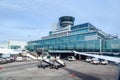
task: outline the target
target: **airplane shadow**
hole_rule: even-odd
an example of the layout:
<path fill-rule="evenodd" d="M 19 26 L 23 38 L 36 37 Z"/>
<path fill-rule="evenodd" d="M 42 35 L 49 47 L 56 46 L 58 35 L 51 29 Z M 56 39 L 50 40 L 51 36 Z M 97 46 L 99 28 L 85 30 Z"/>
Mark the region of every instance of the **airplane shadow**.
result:
<path fill-rule="evenodd" d="M 65 70 L 69 72 L 69 74 L 73 74 L 73 76 L 75 76 L 83 80 L 103 80 L 101 79 L 96 77 L 86 74 L 76 71 L 71 69 L 66 68 L 62 68 Z"/>

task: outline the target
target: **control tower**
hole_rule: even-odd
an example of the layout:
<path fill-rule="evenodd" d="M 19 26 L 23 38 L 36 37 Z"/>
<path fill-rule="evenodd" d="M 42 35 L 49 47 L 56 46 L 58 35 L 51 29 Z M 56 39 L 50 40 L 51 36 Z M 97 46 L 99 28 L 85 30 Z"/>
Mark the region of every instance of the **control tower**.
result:
<path fill-rule="evenodd" d="M 59 18 L 59 25 L 62 27 L 73 26 L 74 24 L 75 18 L 71 16 L 63 16 Z"/>

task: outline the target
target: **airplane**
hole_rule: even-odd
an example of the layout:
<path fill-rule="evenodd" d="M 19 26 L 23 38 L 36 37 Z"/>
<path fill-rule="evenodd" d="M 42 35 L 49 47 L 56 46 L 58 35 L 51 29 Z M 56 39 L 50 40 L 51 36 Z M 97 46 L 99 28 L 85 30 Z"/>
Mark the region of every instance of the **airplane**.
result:
<path fill-rule="evenodd" d="M 11 56 L 13 57 L 10 56 L 13 55 L 17 54 L 22 53 L 22 50 L 16 49 L 10 49 L 4 48 L 0 48 L 0 63 L 4 63 L 11 62 L 15 61 L 15 57 Z"/>
<path fill-rule="evenodd" d="M 91 57 L 98 58 L 110 61 L 117 63 L 116 64 L 120 63 L 120 58 L 116 57 L 107 56 L 103 55 L 90 54 L 83 52 L 72 51 L 76 54 L 78 54 Z"/>
<path fill-rule="evenodd" d="M 38 58 L 34 56 L 29 53 L 26 53 L 26 50 L 18 49 L 12 49 L 4 48 L 0 48 L 0 54 L 4 55 L 2 56 L 6 56 L 9 57 L 6 55 L 14 55 L 22 53 L 21 55 L 23 56 L 30 57 L 28 58 L 32 59 L 36 60 Z"/>
<path fill-rule="evenodd" d="M 17 54 L 22 53 L 22 50 L 20 49 L 10 49 L 4 48 L 0 48 L 0 53 L 5 54 Z"/>

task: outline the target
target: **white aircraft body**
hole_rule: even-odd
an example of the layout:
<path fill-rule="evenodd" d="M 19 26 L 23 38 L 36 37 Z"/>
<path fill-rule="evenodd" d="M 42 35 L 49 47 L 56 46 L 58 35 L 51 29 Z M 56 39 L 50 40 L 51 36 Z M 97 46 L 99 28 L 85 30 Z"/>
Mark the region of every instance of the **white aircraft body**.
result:
<path fill-rule="evenodd" d="M 10 49 L 4 48 L 0 48 L 0 53 L 5 54 L 17 54 L 22 53 L 22 50 L 16 49 Z"/>

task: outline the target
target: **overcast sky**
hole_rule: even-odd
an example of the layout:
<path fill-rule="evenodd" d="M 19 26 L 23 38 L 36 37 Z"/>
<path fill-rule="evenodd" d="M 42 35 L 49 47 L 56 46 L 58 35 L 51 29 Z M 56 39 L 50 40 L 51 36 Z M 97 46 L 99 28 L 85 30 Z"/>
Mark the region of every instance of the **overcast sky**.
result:
<path fill-rule="evenodd" d="M 84 23 L 89 22 L 106 33 L 120 36 L 120 0 L 0 0 L 0 41 L 16 40 L 25 41 L 35 40 L 39 39 L 44 36 L 47 36 L 49 31 L 51 30 L 52 25 L 58 22 L 58 18 L 61 16 L 71 16 L 75 17 L 75 25 L 81 24 Z"/>

